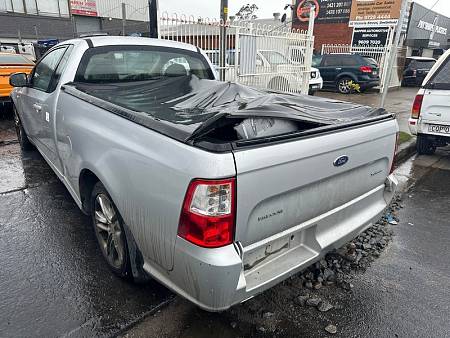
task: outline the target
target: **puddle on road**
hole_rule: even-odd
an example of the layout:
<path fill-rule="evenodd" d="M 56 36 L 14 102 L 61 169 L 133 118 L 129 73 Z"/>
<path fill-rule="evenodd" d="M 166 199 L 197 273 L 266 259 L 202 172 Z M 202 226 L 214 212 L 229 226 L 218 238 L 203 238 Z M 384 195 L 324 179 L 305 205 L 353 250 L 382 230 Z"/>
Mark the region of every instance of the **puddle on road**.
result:
<path fill-rule="evenodd" d="M 24 175 L 21 153 L 20 148 L 15 144 L 10 144 L 12 145 L 0 146 L 0 171 L 1 175 L 0 186 L 0 193 L 20 189 L 25 187 L 25 173 Z"/>

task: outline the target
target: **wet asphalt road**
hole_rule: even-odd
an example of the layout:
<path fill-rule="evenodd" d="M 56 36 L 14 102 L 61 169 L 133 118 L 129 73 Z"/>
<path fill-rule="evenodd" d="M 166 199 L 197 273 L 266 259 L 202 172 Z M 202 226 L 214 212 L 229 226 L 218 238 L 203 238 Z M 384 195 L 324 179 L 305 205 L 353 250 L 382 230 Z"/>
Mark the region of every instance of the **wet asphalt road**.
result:
<path fill-rule="evenodd" d="M 31 151 L 22 155 L 10 120 L 0 116 L 0 304 L 0 337 L 110 336 L 120 332 L 123 328 L 157 309 L 174 296 L 155 281 L 145 285 L 134 285 L 116 277 L 109 271 L 97 246 L 89 218 L 82 214 L 65 188 L 59 181 L 37 151 Z"/>

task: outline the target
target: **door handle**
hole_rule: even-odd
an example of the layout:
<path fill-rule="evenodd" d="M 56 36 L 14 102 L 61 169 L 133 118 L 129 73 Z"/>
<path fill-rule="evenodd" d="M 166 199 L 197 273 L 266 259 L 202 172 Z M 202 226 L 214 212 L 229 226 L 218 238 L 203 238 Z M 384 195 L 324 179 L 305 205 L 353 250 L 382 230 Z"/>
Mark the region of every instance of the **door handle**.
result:
<path fill-rule="evenodd" d="M 343 68 L 337 67 L 336 70 L 341 70 Z"/>
<path fill-rule="evenodd" d="M 37 111 L 41 111 L 42 110 L 42 106 L 36 103 L 34 105 L 33 103 L 33 108 Z"/>

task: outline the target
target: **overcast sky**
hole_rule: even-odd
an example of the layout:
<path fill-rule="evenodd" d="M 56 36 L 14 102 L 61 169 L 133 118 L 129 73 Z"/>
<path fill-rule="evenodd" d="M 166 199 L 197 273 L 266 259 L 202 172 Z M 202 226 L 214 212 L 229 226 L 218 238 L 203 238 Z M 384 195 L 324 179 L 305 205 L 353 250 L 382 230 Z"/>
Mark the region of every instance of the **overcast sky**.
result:
<path fill-rule="evenodd" d="M 160 11 L 165 12 L 192 15 L 196 17 L 203 16 L 201 17 L 219 18 L 220 0 L 159 0 Z M 257 5 L 259 9 L 256 13 L 259 18 L 270 18 L 274 12 L 279 12 L 283 13 L 283 8 L 285 4 L 289 3 L 293 0 L 229 0 L 229 15 L 234 15 L 239 10 L 241 6 L 248 3 Z M 434 11 L 450 17 L 450 0 L 438 0 L 437 4 L 433 8 Z M 432 7 L 436 0 L 414 0 L 428 8 Z"/>

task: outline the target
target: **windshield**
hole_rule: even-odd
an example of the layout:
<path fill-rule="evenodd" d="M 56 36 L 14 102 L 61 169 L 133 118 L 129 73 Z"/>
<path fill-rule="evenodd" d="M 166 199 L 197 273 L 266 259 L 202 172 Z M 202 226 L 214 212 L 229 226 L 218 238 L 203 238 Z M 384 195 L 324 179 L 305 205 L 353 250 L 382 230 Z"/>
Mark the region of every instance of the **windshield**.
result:
<path fill-rule="evenodd" d="M 312 58 L 312 66 L 315 67 L 319 67 L 322 59 L 322 56 L 314 55 Z"/>
<path fill-rule="evenodd" d="M 193 75 L 200 79 L 213 79 L 214 77 L 210 68 L 204 57 L 199 53 L 179 49 L 148 46 L 103 46 L 88 49 L 85 53 L 78 68 L 75 80 L 77 82 L 100 83 L 112 83 L 145 81 L 168 77 L 185 77 Z"/>
<path fill-rule="evenodd" d="M 289 64 L 290 63 L 288 59 L 285 56 L 278 52 L 274 51 L 262 51 L 260 52 L 269 63 L 273 65 L 285 64 Z"/>
<path fill-rule="evenodd" d="M 421 69 L 431 69 L 433 65 L 434 65 L 436 61 L 432 60 L 412 60 L 410 64 L 410 68 Z"/>
<path fill-rule="evenodd" d="M 0 65 L 4 64 L 13 65 L 33 65 L 33 62 L 25 57 L 21 55 L 17 54 L 1 54 L 0 57 Z"/>

